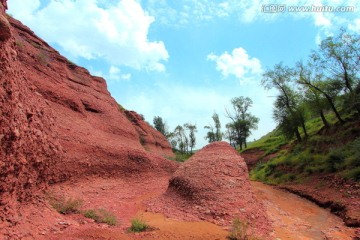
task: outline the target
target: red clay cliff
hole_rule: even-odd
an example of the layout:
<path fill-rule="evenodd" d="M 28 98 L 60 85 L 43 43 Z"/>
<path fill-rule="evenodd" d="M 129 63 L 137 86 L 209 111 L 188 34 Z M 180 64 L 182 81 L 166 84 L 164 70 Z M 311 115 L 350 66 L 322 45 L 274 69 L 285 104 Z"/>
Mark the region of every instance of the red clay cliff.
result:
<path fill-rule="evenodd" d="M 2 0 L 0 4 L 0 113 L 0 228 L 0 232 L 7 227 L 16 225 L 20 218 L 18 208 L 26 202 L 31 202 L 48 184 L 75 178 L 82 178 L 90 175 L 118 177 L 129 176 L 137 173 L 168 174 L 174 171 L 178 165 L 164 158 L 173 155 L 170 145 L 164 137 L 141 119 L 129 117 L 109 94 L 105 80 L 99 77 L 91 76 L 87 70 L 74 64 L 62 56 L 20 22 L 5 14 L 6 1 Z"/>

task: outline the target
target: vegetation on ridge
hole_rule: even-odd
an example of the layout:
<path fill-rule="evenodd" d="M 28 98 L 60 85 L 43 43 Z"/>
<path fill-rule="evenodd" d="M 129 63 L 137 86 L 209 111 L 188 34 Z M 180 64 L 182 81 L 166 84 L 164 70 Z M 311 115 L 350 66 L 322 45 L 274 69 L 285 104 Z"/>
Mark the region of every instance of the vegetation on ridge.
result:
<path fill-rule="evenodd" d="M 254 143 L 249 147 L 260 149 L 263 153 L 258 164 L 251 172 L 251 178 L 274 184 L 289 181 L 301 181 L 305 178 L 314 174 L 335 173 L 342 178 L 360 181 L 360 117 L 360 39 L 359 35 L 352 35 L 342 29 L 337 36 L 328 38 L 322 41 L 317 50 L 312 52 L 306 64 L 299 60 L 295 67 L 286 66 L 281 63 L 275 65 L 273 69 L 269 69 L 264 73 L 262 83 L 265 88 L 278 90 L 279 94 L 276 98 L 273 116 L 278 125 L 276 130 Z M 275 155 L 267 162 L 260 161 L 271 154 Z"/>

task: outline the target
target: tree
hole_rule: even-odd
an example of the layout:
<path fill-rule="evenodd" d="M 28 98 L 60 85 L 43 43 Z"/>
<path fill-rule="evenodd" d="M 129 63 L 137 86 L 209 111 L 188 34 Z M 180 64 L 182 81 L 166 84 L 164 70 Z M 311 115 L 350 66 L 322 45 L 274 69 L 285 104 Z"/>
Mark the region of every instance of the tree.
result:
<path fill-rule="evenodd" d="M 213 122 L 214 120 L 215 127 L 212 127 L 214 126 L 210 124 L 206 126 L 204 126 L 205 129 L 209 129 L 205 138 L 206 139 L 207 139 L 209 143 L 216 141 L 221 141 L 222 139 L 221 125 L 218 114 L 216 113 L 215 112 L 212 116 Z"/>
<path fill-rule="evenodd" d="M 275 103 L 276 108 L 274 110 L 274 118 L 279 124 L 281 128 L 287 136 L 295 134 L 298 141 L 302 140 L 298 127 L 302 127 L 306 138 L 307 137 L 307 133 L 305 125 L 305 109 L 301 106 L 300 101 L 300 95 L 291 87 L 294 82 L 295 73 L 294 69 L 285 66 L 281 63 L 275 65 L 273 70 L 268 70 L 263 74 L 262 85 L 267 89 L 276 88 L 280 93 Z M 288 134 L 290 130 L 294 132 L 293 134 Z"/>
<path fill-rule="evenodd" d="M 209 129 L 209 131 L 208 131 L 206 136 L 205 137 L 206 141 L 207 139 L 209 143 L 216 141 L 215 139 L 215 135 L 214 128 L 213 129 L 212 125 L 207 125 L 209 126 L 204 126 L 205 129 Z"/>
<path fill-rule="evenodd" d="M 219 117 L 217 113 L 214 113 L 212 117 L 213 120 L 215 125 L 215 141 L 221 141 L 222 139 L 221 125 Z"/>
<path fill-rule="evenodd" d="M 247 97 L 235 97 L 231 101 L 233 108 L 233 112 L 231 112 L 226 109 L 226 116 L 232 121 L 231 125 L 230 125 L 236 134 L 235 142 L 239 145 L 241 151 L 244 143 L 245 148 L 247 148 L 247 139 L 251 133 L 251 129 L 257 129 L 257 126 L 259 119 L 249 113 L 249 109 L 253 103 L 251 99 Z"/>
<path fill-rule="evenodd" d="M 322 121 L 325 128 L 328 128 L 330 125 L 327 120 L 325 116 L 324 111 L 327 110 L 329 105 L 324 97 L 322 97 L 321 93 L 312 88 L 307 88 L 304 94 L 305 95 L 306 103 L 309 107 L 310 111 L 311 111 L 315 114 L 318 114 L 320 117 Z"/>
<path fill-rule="evenodd" d="M 192 155 L 192 151 L 196 144 L 196 139 L 195 132 L 197 132 L 197 128 L 196 125 L 193 125 L 189 123 L 185 123 L 187 124 L 184 124 L 184 127 L 189 130 L 189 142 L 188 146 L 190 147 L 190 152 Z"/>
<path fill-rule="evenodd" d="M 224 135 L 225 138 L 229 140 L 230 145 L 232 145 L 235 149 L 236 145 L 236 132 L 234 126 L 234 124 L 230 123 L 228 123 L 224 126 L 226 127 L 226 131 Z"/>
<path fill-rule="evenodd" d="M 317 65 L 326 77 L 334 81 L 338 81 L 340 88 L 345 92 L 344 96 L 347 104 L 344 106 L 350 106 L 349 109 L 355 109 L 360 115 L 360 107 L 357 103 L 358 95 L 354 89 L 359 81 L 359 70 L 360 60 L 359 56 L 360 50 L 360 36 L 358 35 L 347 33 L 345 29 L 341 29 L 340 33 L 336 36 L 329 37 L 322 41 L 317 52 L 313 53 L 313 58 L 316 58 Z"/>
<path fill-rule="evenodd" d="M 167 135 L 167 131 L 166 127 L 167 128 L 165 123 L 161 117 L 159 116 L 155 116 L 153 120 L 154 128 L 164 135 L 165 136 Z"/>
<path fill-rule="evenodd" d="M 311 91 L 315 91 L 323 95 L 327 101 L 335 115 L 339 121 L 339 122 L 344 123 L 344 121 L 341 117 L 335 105 L 335 99 L 340 93 L 340 89 L 338 80 L 325 79 L 325 77 L 318 65 L 318 56 L 313 54 L 310 59 L 307 66 L 300 63 L 297 65 L 299 73 L 299 77 L 297 83 L 301 84 Z"/>
<path fill-rule="evenodd" d="M 180 125 L 178 125 L 175 129 L 173 135 L 176 140 L 178 148 L 179 147 L 179 152 L 185 153 L 188 147 L 188 140 L 186 135 L 185 134 L 184 128 Z"/>

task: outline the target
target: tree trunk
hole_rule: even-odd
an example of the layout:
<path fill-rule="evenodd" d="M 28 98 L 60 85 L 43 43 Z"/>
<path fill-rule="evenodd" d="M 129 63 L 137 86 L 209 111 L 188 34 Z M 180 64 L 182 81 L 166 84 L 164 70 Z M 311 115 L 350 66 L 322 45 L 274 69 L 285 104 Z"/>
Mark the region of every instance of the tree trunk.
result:
<path fill-rule="evenodd" d="M 329 127 L 329 124 L 324 115 L 323 110 L 320 110 L 319 113 L 323 123 L 326 129 L 327 128 Z"/>
<path fill-rule="evenodd" d="M 346 122 L 341 118 L 341 117 L 336 108 L 331 98 L 331 97 L 326 94 L 324 94 L 330 105 L 337 118 L 341 123 L 342 124 Z"/>
<path fill-rule="evenodd" d="M 301 142 L 302 141 L 301 136 L 297 128 L 296 127 L 295 134 L 298 141 L 299 142 Z"/>
<path fill-rule="evenodd" d="M 301 126 L 303 130 L 305 137 L 306 139 L 308 136 L 305 124 L 305 120 L 303 116 L 304 115 L 300 115 Z"/>
<path fill-rule="evenodd" d="M 325 96 L 331 107 L 337 118 L 341 123 L 342 124 L 346 122 L 341 118 L 341 117 L 336 108 L 333 102 L 331 97 L 325 92 L 318 87 L 313 85 L 312 84 L 308 82 L 304 82 L 303 84 L 307 85 L 313 88 L 318 91 Z"/>
<path fill-rule="evenodd" d="M 308 136 L 306 128 L 305 123 L 303 120 L 303 118 L 301 122 L 301 123 L 303 131 L 304 131 L 305 138 L 309 137 Z"/>

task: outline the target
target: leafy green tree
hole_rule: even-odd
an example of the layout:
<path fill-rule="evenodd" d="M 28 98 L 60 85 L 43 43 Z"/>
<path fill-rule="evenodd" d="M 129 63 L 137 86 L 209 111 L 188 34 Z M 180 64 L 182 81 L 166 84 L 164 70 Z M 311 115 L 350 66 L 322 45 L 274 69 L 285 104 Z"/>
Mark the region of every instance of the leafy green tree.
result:
<path fill-rule="evenodd" d="M 213 120 L 215 125 L 215 141 L 221 141 L 222 139 L 221 125 L 219 117 L 220 116 L 216 113 L 214 113 L 212 117 Z"/>
<path fill-rule="evenodd" d="M 179 147 L 179 151 L 183 153 L 187 152 L 189 140 L 188 139 L 185 133 L 185 132 L 184 128 L 180 125 L 179 125 L 175 128 L 174 133 L 174 138 L 175 138 L 177 142 L 177 146 Z"/>
<path fill-rule="evenodd" d="M 322 121 L 325 128 L 328 128 L 330 125 L 325 116 L 324 110 L 325 112 L 329 107 L 328 108 L 329 105 L 324 97 L 317 91 L 312 88 L 309 88 L 304 92 L 306 104 L 309 106 L 310 111 L 312 111 L 314 115 L 315 114 L 319 115 Z"/>
<path fill-rule="evenodd" d="M 235 149 L 236 145 L 236 133 L 235 128 L 233 123 L 228 123 L 224 126 L 226 127 L 226 131 L 224 135 L 225 139 L 228 139 L 231 146 L 232 145 Z"/>
<path fill-rule="evenodd" d="M 301 104 L 300 95 L 291 87 L 293 83 L 294 85 L 296 75 L 294 69 L 285 66 L 281 63 L 274 65 L 274 69 L 266 71 L 263 75 L 262 84 L 266 89 L 270 89 L 274 88 L 278 90 L 280 94 L 277 98 L 275 104 L 274 115 L 274 119 L 278 122 L 284 133 L 288 136 L 295 134 L 298 141 L 302 140 L 298 127 L 302 127 L 306 138 L 307 137 L 307 133 L 305 125 L 305 110 Z M 289 131 L 293 131 L 293 134 L 289 134 Z"/>
<path fill-rule="evenodd" d="M 206 139 L 207 139 L 209 143 L 216 141 L 221 141 L 222 139 L 221 125 L 218 114 L 216 113 L 215 112 L 212 116 L 212 118 L 214 122 L 215 127 L 211 124 L 204 126 L 205 129 L 209 129 L 205 138 Z"/>
<path fill-rule="evenodd" d="M 196 125 L 190 124 L 191 123 L 188 123 L 184 124 L 184 127 L 189 130 L 189 142 L 188 146 L 190 147 L 190 153 L 192 154 L 193 149 L 196 145 L 196 138 L 195 133 L 197 132 L 197 128 Z"/>
<path fill-rule="evenodd" d="M 318 58 L 316 55 L 312 55 L 307 66 L 306 66 L 298 62 L 299 79 L 298 77 L 297 82 L 298 83 L 306 88 L 311 91 L 320 93 L 327 101 L 335 115 L 339 121 L 339 122 L 344 123 L 344 121 L 341 117 L 340 114 L 335 105 L 335 100 L 339 95 L 341 90 L 338 80 L 326 79 L 321 69 L 318 65 Z"/>
<path fill-rule="evenodd" d="M 329 37 L 323 40 L 320 45 L 318 51 L 313 53 L 313 58 L 315 58 L 317 65 L 321 70 L 325 76 L 333 81 L 338 81 L 338 84 L 345 93 L 345 103 L 344 108 L 349 106 L 349 110 L 354 109 L 360 114 L 360 106 L 357 101 L 359 97 L 354 89 L 359 81 L 360 60 L 359 56 L 360 50 L 360 35 L 352 34 L 347 33 L 345 29 L 342 29 L 338 35 Z"/>
<path fill-rule="evenodd" d="M 206 126 L 204 126 L 204 128 L 210 130 L 206 133 L 208 134 L 205 136 L 206 141 L 207 139 L 209 143 L 216 141 L 215 140 L 215 135 L 214 128 L 210 125 Z"/>
<path fill-rule="evenodd" d="M 165 123 L 161 117 L 159 116 L 155 116 L 153 120 L 154 128 L 164 135 L 165 136 L 167 136 L 167 128 Z"/>
<path fill-rule="evenodd" d="M 235 142 L 239 145 L 241 151 L 244 143 L 244 148 L 247 148 L 247 139 L 251 133 L 251 129 L 257 129 L 257 126 L 259 119 L 248 112 L 253 103 L 251 99 L 247 97 L 236 97 L 231 100 L 232 105 L 234 110 L 231 112 L 226 109 L 226 116 L 232 121 L 231 126 L 236 134 Z"/>

